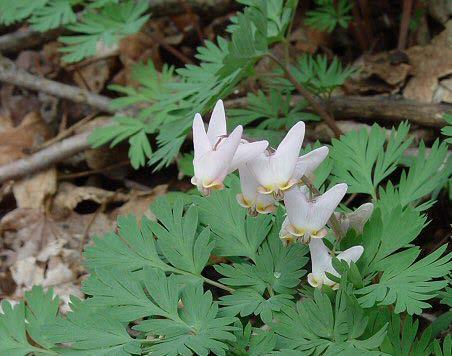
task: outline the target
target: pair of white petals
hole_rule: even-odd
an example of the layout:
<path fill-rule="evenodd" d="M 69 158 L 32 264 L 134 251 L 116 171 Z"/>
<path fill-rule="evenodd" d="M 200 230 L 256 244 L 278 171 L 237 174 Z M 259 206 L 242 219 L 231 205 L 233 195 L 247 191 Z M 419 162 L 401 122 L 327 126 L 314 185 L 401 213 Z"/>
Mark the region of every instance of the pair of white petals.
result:
<path fill-rule="evenodd" d="M 326 236 L 327 232 L 325 226 L 336 208 L 346 193 L 348 187 L 345 183 L 341 183 L 334 186 L 323 194 L 315 198 L 311 198 L 309 189 L 305 186 L 296 186 L 285 193 L 284 199 L 287 215 L 281 230 L 280 237 L 286 244 L 296 241 L 307 243 L 313 239 L 320 239 Z"/>
<path fill-rule="evenodd" d="M 308 283 L 315 288 L 320 288 L 324 285 L 330 286 L 332 289 L 336 289 L 340 286 L 335 282 L 329 279 L 326 274 L 327 272 L 335 276 L 339 277 L 339 273 L 333 268 L 332 261 L 333 257 L 330 250 L 325 245 L 322 239 L 312 239 L 309 244 L 310 253 L 311 255 L 312 273 L 308 273 Z M 361 246 L 354 246 L 334 256 L 340 260 L 345 261 L 349 264 L 358 261 L 365 249 Z"/>
<path fill-rule="evenodd" d="M 250 143 L 241 138 L 243 130 L 242 126 L 237 126 L 229 136 L 227 136 L 226 121 L 223 103 L 220 99 L 214 107 L 207 132 L 206 132 L 202 118 L 200 114 L 196 114 L 194 119 L 193 126 L 194 160 L 193 159 L 194 171 L 194 176 L 191 181 L 202 193 L 207 194 L 213 189 L 222 189 L 224 178 L 246 162 L 254 158 L 265 150 L 268 145 L 268 141 L 261 141 Z"/>

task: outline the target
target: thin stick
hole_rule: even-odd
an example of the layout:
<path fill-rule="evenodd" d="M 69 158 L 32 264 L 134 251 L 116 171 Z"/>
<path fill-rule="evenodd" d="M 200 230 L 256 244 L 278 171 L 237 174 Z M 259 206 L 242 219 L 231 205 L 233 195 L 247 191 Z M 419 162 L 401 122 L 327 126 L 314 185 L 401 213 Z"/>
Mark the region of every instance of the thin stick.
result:
<path fill-rule="evenodd" d="M 110 108 L 111 99 L 74 86 L 64 84 L 44 78 L 30 74 L 24 70 L 17 68 L 12 61 L 0 55 L 0 81 L 27 88 L 34 91 L 43 92 L 53 96 L 63 98 L 78 103 L 84 103 L 93 107 L 103 112 L 113 113 L 115 111 Z"/>
<path fill-rule="evenodd" d="M 328 221 L 328 222 L 332 229 L 335 235 L 338 242 L 340 242 L 343 236 L 341 227 L 339 222 L 335 215 L 333 213 Z M 320 192 L 306 176 L 302 176 L 301 180 L 309 189 L 312 192 L 317 196 L 321 194 Z"/>
<path fill-rule="evenodd" d="M 52 165 L 91 147 L 88 142 L 88 138 L 92 131 L 87 131 L 56 143 L 51 146 L 33 154 L 31 156 L 17 160 L 5 165 L 0 166 L 0 184 L 8 180 L 24 176 L 31 173 L 44 169 Z"/>
<path fill-rule="evenodd" d="M 405 49 L 407 43 L 407 39 L 409 28 L 409 24 L 411 16 L 412 8 L 413 4 L 413 0 L 403 0 L 403 3 L 402 18 L 400 26 L 398 44 L 397 49 L 401 51 Z"/>
<path fill-rule="evenodd" d="M 176 49 L 176 48 L 169 44 L 162 38 L 158 35 L 152 32 L 148 31 L 147 34 L 150 37 L 161 46 L 166 50 L 172 54 L 182 62 L 185 64 L 194 64 L 193 60 L 192 60 L 180 51 Z"/>
<path fill-rule="evenodd" d="M 292 74 L 289 68 L 277 58 L 271 54 L 267 54 L 268 57 L 272 59 L 275 63 L 279 65 L 284 72 L 286 78 L 293 84 L 295 88 L 308 102 L 311 106 L 319 115 L 331 129 L 335 135 L 336 138 L 339 138 L 342 133 L 335 120 L 319 103 L 310 92 L 303 87 Z"/>
<path fill-rule="evenodd" d="M 89 115 L 84 118 L 65 130 L 61 132 L 50 140 L 46 141 L 41 145 L 31 152 L 35 152 L 41 150 L 50 146 L 58 142 L 67 137 L 73 133 L 79 128 L 91 120 L 96 116 L 97 116 L 97 112 L 93 114 Z"/>

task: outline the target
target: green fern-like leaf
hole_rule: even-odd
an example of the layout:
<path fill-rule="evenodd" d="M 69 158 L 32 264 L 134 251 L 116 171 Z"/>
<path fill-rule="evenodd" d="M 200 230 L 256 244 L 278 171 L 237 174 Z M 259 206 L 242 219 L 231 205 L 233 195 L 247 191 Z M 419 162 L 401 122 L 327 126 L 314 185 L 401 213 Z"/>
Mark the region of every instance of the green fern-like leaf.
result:
<path fill-rule="evenodd" d="M 247 215 L 246 210 L 242 208 L 237 204 L 236 195 L 240 190 L 238 177 L 233 176 L 229 181 L 231 187 L 222 191 L 213 192 L 210 197 L 206 198 L 202 197 L 195 197 L 194 200 L 199 209 L 200 217 L 200 221 L 204 226 L 209 226 L 214 234 L 215 242 L 215 254 L 221 256 L 246 256 L 254 260 L 256 259 L 256 254 L 259 247 L 270 231 L 271 217 L 262 215 L 255 217 L 251 217 Z"/>
<path fill-rule="evenodd" d="M 316 289 L 312 300 L 305 300 L 297 304 L 296 308 L 285 308 L 272 325 L 273 331 L 281 337 L 280 346 L 282 350 L 280 354 L 291 354 L 284 350 L 294 350 L 306 354 L 321 354 L 330 355 L 339 354 L 354 355 L 360 353 L 370 354 L 379 347 L 385 336 L 386 325 L 366 339 L 361 338 L 365 331 L 367 324 L 367 319 L 364 312 L 359 306 L 354 298 L 341 289 L 337 293 L 334 308 L 328 296 Z"/>
<path fill-rule="evenodd" d="M 442 129 L 441 131 L 443 135 L 447 137 L 447 139 L 445 140 L 448 144 L 452 144 L 452 114 L 450 113 L 445 113 L 443 117 L 446 122 L 448 125 L 443 128 Z"/>
<path fill-rule="evenodd" d="M 316 0 L 316 9 L 308 11 L 307 15 L 306 24 L 322 31 L 331 32 L 338 26 L 340 26 L 347 29 L 349 21 L 353 18 L 350 15 L 350 11 L 352 7 L 348 0 L 341 0 L 337 1 L 331 0 Z"/>
<path fill-rule="evenodd" d="M 42 327 L 56 320 L 56 314 L 58 310 L 59 299 L 53 297 L 53 291 L 44 292 L 42 287 L 34 287 L 31 291 L 25 293 L 25 300 L 13 307 L 8 300 L 1 303 L 2 314 L 0 312 L 0 354 L 5 355 L 52 354 L 56 354 L 50 350 L 55 347 L 55 343 L 50 340 L 47 334 L 42 333 Z"/>
<path fill-rule="evenodd" d="M 80 22 L 68 26 L 69 29 L 80 34 L 69 36 L 63 36 L 58 39 L 66 45 L 68 45 L 60 50 L 66 54 L 62 58 L 67 62 L 77 62 L 87 57 L 95 55 L 100 47 L 112 48 L 123 37 L 137 32 L 147 20 L 149 16 L 144 14 L 148 8 L 148 1 L 142 1 L 136 2 L 128 0 L 122 3 L 109 3 L 98 12 L 94 10 L 89 11 L 85 14 Z"/>
<path fill-rule="evenodd" d="M 386 134 L 383 129 L 377 125 L 373 125 L 369 133 L 364 129 L 347 133 L 338 140 L 334 139 L 332 143 L 333 147 L 330 154 L 334 162 L 333 174 L 335 182 L 346 182 L 349 186 L 348 193 L 367 193 L 375 199 L 378 185 L 395 170 L 402 157 L 403 153 L 411 143 L 412 138 L 407 138 L 409 127 L 406 123 L 401 123 L 396 131 L 393 129 L 386 144 Z"/>
<path fill-rule="evenodd" d="M 366 307 L 370 307 L 378 303 L 378 305 L 387 305 L 395 303 L 395 312 L 399 313 L 406 310 L 409 314 L 420 314 L 423 309 L 431 307 L 426 301 L 436 296 L 439 290 L 443 289 L 447 285 L 447 281 L 440 278 L 451 272 L 452 253 L 442 256 L 447 246 L 443 245 L 439 249 L 420 260 L 415 262 L 420 253 L 419 248 L 411 248 L 388 257 L 376 264 L 375 268 L 384 272 L 377 284 L 372 284 L 355 292 L 362 297 L 359 298 L 361 304 Z"/>
<path fill-rule="evenodd" d="M 80 0 L 49 0 L 44 7 L 39 8 L 34 11 L 30 19 L 30 24 L 31 22 L 33 28 L 37 30 L 42 32 L 57 28 L 61 26 L 73 23 L 77 20 L 77 16 L 74 12 L 72 7 L 84 1 Z"/>

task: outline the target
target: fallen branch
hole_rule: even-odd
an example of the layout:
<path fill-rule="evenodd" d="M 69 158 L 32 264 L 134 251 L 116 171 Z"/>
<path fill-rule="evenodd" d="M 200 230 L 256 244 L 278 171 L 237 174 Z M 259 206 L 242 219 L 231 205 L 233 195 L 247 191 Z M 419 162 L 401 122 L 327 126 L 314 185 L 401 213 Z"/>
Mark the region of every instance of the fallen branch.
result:
<path fill-rule="evenodd" d="M 443 118 L 444 113 L 448 112 L 452 112 L 452 104 L 421 103 L 396 96 L 338 96 L 333 98 L 327 103 L 316 99 L 321 106 L 328 107 L 336 119 L 340 120 L 373 121 L 391 122 L 395 123 L 405 121 L 422 126 L 436 128 L 440 128 L 444 126 L 445 122 Z M 247 98 L 243 97 L 225 101 L 226 108 L 242 108 L 247 106 Z M 292 96 L 292 104 L 295 105 L 300 101 L 305 100 L 301 95 Z"/>
<path fill-rule="evenodd" d="M 46 42 L 54 40 L 63 32 L 60 29 L 49 31 L 43 33 L 30 29 L 23 29 L 18 31 L 10 33 L 0 36 L 0 53 L 12 53 L 19 52 L 22 50 L 30 48 L 37 47 Z"/>
<path fill-rule="evenodd" d="M 32 173 L 42 170 L 69 157 L 89 148 L 90 146 L 87 139 L 91 132 L 90 130 L 81 134 L 76 135 L 66 139 L 33 154 L 28 157 L 17 160 L 5 165 L 0 166 L 0 183 L 13 179 L 25 176 Z"/>
<path fill-rule="evenodd" d="M 12 61 L 0 55 L 0 81 L 19 86 L 35 91 L 43 92 L 56 97 L 63 98 L 78 103 L 85 103 L 99 110 L 99 111 L 112 113 L 114 112 L 110 107 L 111 99 L 74 86 L 64 84 L 37 76 L 33 75 L 22 69 L 16 67 Z"/>
<path fill-rule="evenodd" d="M 422 104 L 403 99 L 386 98 L 376 97 L 352 97 L 343 96 L 333 98 L 328 108 L 334 113 L 337 118 L 349 118 L 353 117 L 366 120 L 377 119 L 385 121 L 399 122 L 407 120 L 413 123 L 419 124 L 423 126 L 438 127 L 444 126 L 445 123 L 442 117 L 445 111 L 452 110 L 452 105 L 440 104 Z M 0 166 L 0 184 L 8 180 L 24 176 L 48 167 L 89 148 L 90 147 L 87 141 L 90 132 L 76 135 L 54 144 L 28 157 L 10 163 L 6 165 Z M 239 98 L 226 101 L 224 105 L 228 108 L 247 107 L 247 98 Z M 341 130 L 348 131 L 344 125 L 340 122 L 338 124 Z M 294 102 L 304 99 L 300 96 L 296 96 Z M 102 126 L 110 125 L 112 121 L 106 121 Z"/>
<path fill-rule="evenodd" d="M 409 121 L 410 123 L 428 127 L 439 128 L 444 126 L 445 122 L 443 118 L 444 113 L 448 111 L 452 111 L 452 104 L 447 104 L 421 103 L 397 97 L 384 97 L 380 96 L 370 97 L 346 96 L 339 96 L 332 98 L 328 105 L 328 107 L 336 119 L 347 119 L 387 121 L 392 122 Z"/>

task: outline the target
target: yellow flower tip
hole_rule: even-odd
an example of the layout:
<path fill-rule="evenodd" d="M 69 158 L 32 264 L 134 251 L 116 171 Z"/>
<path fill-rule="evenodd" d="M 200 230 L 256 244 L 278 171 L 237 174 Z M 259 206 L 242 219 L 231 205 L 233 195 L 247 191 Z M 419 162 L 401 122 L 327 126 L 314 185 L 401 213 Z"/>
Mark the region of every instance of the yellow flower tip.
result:
<path fill-rule="evenodd" d="M 209 183 L 203 182 L 203 188 L 209 189 L 212 190 L 220 190 L 224 189 L 224 184 L 221 182 L 217 182 L 213 181 Z"/>
<path fill-rule="evenodd" d="M 273 212 L 276 210 L 276 206 L 272 204 L 265 206 L 261 204 L 258 204 L 256 207 L 256 211 L 261 214 L 268 214 Z"/>
<path fill-rule="evenodd" d="M 316 278 L 313 274 L 314 273 L 309 273 L 307 278 L 310 285 L 315 288 L 321 288 L 323 283 L 323 281 Z"/>
<path fill-rule="evenodd" d="M 284 246 L 288 246 L 291 245 L 297 241 L 297 238 L 294 236 L 289 234 L 285 234 L 287 235 L 280 236 L 280 238 Z"/>
<path fill-rule="evenodd" d="M 297 227 L 291 224 L 289 224 L 286 228 L 286 229 L 290 234 L 295 236 L 297 237 L 301 237 L 305 235 L 306 234 L 306 230 L 302 228 Z"/>
<path fill-rule="evenodd" d="M 283 192 L 291 188 L 296 184 L 298 183 L 298 180 L 297 180 L 292 179 L 287 182 L 283 184 L 279 185 L 279 190 L 283 191 Z"/>
<path fill-rule="evenodd" d="M 310 232 L 311 237 L 314 238 L 323 238 L 328 234 L 328 230 L 325 228 L 323 228 L 319 230 L 314 230 Z"/>
<path fill-rule="evenodd" d="M 243 207 L 244 208 L 248 208 L 248 209 L 252 208 L 252 204 L 246 199 L 242 193 L 240 193 L 236 195 L 236 199 L 239 205 Z"/>
<path fill-rule="evenodd" d="M 259 186 L 257 189 L 258 192 L 262 194 L 269 195 L 267 194 L 272 194 L 274 191 L 274 187 L 272 186 Z"/>

